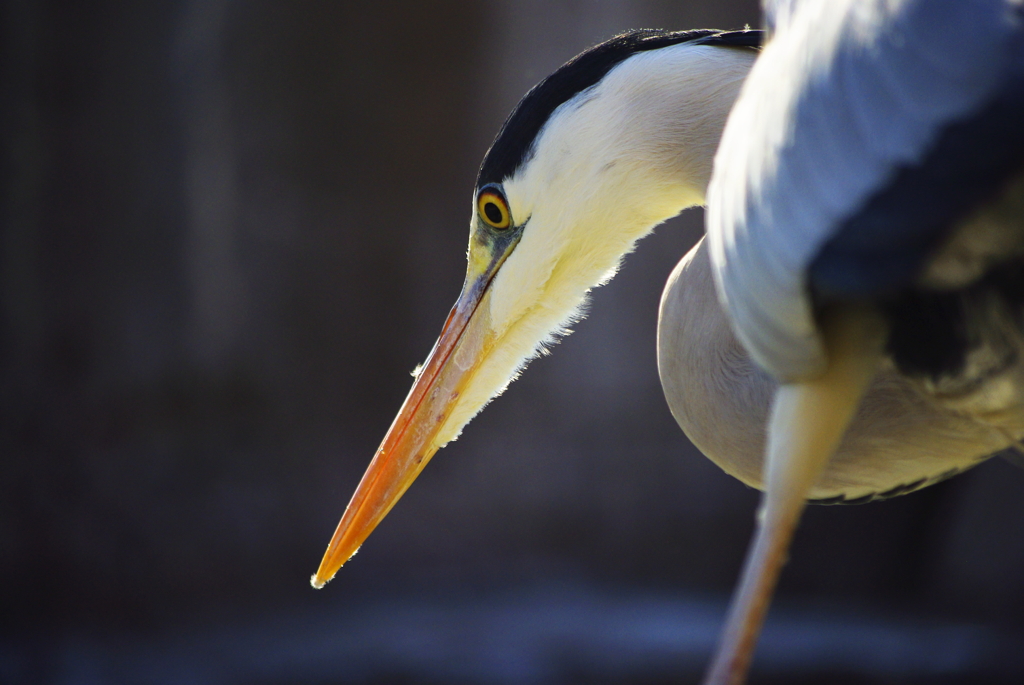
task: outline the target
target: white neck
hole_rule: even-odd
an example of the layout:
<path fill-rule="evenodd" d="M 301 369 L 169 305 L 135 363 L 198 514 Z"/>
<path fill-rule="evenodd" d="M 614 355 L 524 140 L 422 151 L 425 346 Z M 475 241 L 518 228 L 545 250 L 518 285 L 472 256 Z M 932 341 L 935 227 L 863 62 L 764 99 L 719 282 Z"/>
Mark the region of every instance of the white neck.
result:
<path fill-rule="evenodd" d="M 610 280 L 624 255 L 658 224 L 686 208 L 703 203 L 717 145 L 729 111 L 756 56 L 752 50 L 685 44 L 635 54 L 616 67 L 602 81 L 558 107 L 542 130 L 524 164 L 503 186 L 515 224 L 527 223 L 520 240 L 491 283 L 489 309 L 491 326 L 498 343 L 442 431 L 452 438 L 491 397 L 499 394 L 525 363 L 566 331 L 566 325 L 579 318 L 589 290 Z"/>

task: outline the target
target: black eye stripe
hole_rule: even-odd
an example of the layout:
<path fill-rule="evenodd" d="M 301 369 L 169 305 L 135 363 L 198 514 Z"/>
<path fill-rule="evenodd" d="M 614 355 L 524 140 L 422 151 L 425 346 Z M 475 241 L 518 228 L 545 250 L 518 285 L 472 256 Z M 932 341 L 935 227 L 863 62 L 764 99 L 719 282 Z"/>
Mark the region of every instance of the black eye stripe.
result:
<path fill-rule="evenodd" d="M 729 48 L 756 48 L 762 43 L 762 32 L 754 30 L 724 32 L 712 30 L 698 30 L 678 32 L 645 29 L 624 33 L 594 47 L 573 58 L 528 92 L 516 106 L 503 125 L 482 162 L 477 181 L 478 186 L 496 183 L 512 175 L 528 156 L 530 149 L 543 126 L 550 118 L 555 109 L 581 92 L 601 81 L 609 72 L 625 60 L 638 53 L 687 42 Z"/>

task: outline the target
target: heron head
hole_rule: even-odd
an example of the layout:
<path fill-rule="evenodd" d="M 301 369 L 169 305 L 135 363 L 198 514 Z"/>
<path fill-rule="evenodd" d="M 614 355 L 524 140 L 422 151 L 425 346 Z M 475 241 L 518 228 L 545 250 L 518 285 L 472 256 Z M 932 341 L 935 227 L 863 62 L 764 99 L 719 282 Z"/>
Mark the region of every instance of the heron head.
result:
<path fill-rule="evenodd" d="M 334 575 L 406 490 L 438 448 L 455 439 L 476 413 L 505 389 L 527 362 L 568 331 L 566 326 L 579 317 L 590 289 L 609 280 L 632 245 L 659 223 L 687 207 L 702 204 L 717 143 L 728 112 L 755 55 L 752 50 L 724 49 L 714 42 L 717 31 L 680 33 L 636 32 L 617 37 L 575 58 L 529 92 L 509 116 L 483 161 L 474 191 L 466 281 L 438 340 L 344 514 L 312 584 L 319 587 Z"/>

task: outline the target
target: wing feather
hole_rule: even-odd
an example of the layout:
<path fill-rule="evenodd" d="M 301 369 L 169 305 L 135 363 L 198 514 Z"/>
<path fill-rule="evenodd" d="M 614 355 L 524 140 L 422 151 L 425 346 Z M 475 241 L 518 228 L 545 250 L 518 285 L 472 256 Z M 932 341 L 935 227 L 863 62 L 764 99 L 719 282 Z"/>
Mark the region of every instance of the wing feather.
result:
<path fill-rule="evenodd" d="M 774 35 L 751 72 L 725 128 L 708 194 L 707 228 L 716 281 L 739 338 L 759 363 L 782 381 L 816 376 L 825 364 L 814 313 L 812 264 L 838 236 L 880 255 L 907 238 L 902 224 L 890 224 L 870 235 L 853 220 L 906 169 L 922 162 L 948 127 L 979 114 L 991 102 L 1020 84 L 1015 81 L 1023 57 L 1022 4 L 1017 0 L 833 0 L 829 2 L 779 2 L 766 9 Z M 917 196 L 907 200 L 916 204 L 928 199 Z"/>

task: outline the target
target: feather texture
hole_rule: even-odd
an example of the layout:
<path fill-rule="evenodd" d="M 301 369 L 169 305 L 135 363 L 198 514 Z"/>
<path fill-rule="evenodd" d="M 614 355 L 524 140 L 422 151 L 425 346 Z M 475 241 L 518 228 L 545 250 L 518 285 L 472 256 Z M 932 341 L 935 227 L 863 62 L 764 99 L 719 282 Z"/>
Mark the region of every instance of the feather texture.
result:
<path fill-rule="evenodd" d="M 755 66 L 728 123 L 715 161 L 715 175 L 709 190 L 708 230 L 716 277 L 740 338 L 760 365 L 782 380 L 809 378 L 822 370 L 824 359 L 814 315 L 812 265 L 833 240 L 868 246 L 864 282 L 890 277 L 890 291 L 913 280 L 958 213 L 945 211 L 946 222 L 932 222 L 923 229 L 913 222 L 891 221 L 869 233 L 871 201 L 899 179 L 902 170 L 921 166 L 949 126 L 972 119 L 1014 86 L 1024 43 L 1020 3 L 1007 0 L 980 2 L 899 0 L 843 1 L 826 3 L 785 3 L 775 10 L 776 34 Z M 899 193 L 899 202 L 917 202 L 917 208 L 901 206 L 903 214 L 925 215 L 924 201 L 944 202 L 942 187 L 929 184 L 925 193 Z M 894 255 L 899 244 L 909 244 L 907 266 L 893 276 L 881 255 Z M 819 277 L 823 285 L 839 269 L 822 267 Z"/>
<path fill-rule="evenodd" d="M 515 224 L 523 226 L 521 238 L 489 286 L 486 314 L 496 342 L 446 421 L 438 440 L 442 444 L 456 438 L 464 425 L 491 399 L 502 392 L 530 360 L 540 354 L 582 316 L 590 289 L 609 281 L 632 246 L 659 224 L 685 208 L 702 204 L 711 172 L 711 163 L 725 118 L 757 53 L 751 50 L 686 42 L 655 50 L 640 52 L 622 61 L 599 82 L 561 104 L 538 133 L 529 160 L 501 183 Z"/>

